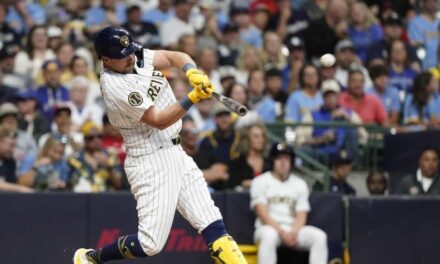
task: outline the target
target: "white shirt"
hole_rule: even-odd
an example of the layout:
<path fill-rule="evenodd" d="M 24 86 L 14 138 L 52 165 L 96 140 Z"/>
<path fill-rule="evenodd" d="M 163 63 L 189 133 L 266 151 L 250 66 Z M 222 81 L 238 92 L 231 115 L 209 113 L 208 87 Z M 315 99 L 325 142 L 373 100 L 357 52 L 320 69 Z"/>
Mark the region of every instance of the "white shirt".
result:
<path fill-rule="evenodd" d="M 193 27 L 190 23 L 185 22 L 174 16 L 173 16 L 161 25 L 160 29 L 161 45 L 165 47 L 169 46 L 169 45 L 177 43 L 179 38 L 183 35 L 187 34 L 192 35 L 196 34 L 195 33 L 194 25 Z"/>
<path fill-rule="evenodd" d="M 85 106 L 81 109 L 78 108 L 73 102 L 69 101 L 68 103 L 67 101 L 67 105 L 71 110 L 71 119 L 72 123 L 78 132 L 81 128 L 84 123 L 89 120 L 101 126 L 102 126 L 102 118 L 104 114 L 104 110 L 101 107 L 94 103 Z"/>
<path fill-rule="evenodd" d="M 417 172 L 417 181 L 421 184 L 424 191 L 425 192 L 427 192 L 430 187 L 431 186 L 433 182 L 433 178 L 424 177 L 422 174 L 421 169 L 418 169 Z"/>
<path fill-rule="evenodd" d="M 150 126 L 140 121 L 146 110 L 153 105 L 161 110 L 176 102 L 176 100 L 170 85 L 166 79 L 160 71 L 154 68 L 153 64 L 154 50 L 144 49 L 144 68 L 135 67 L 136 73 L 124 74 L 118 73 L 105 69 L 101 73 L 101 90 L 104 101 L 107 108 L 109 120 L 122 134 L 127 150 L 127 155 L 141 155 L 148 154 L 164 146 L 172 146 L 172 139 L 177 137 L 181 128 L 181 120 L 162 130 Z"/>
<path fill-rule="evenodd" d="M 308 199 L 309 194 L 308 187 L 305 181 L 292 173 L 287 180 L 281 181 L 274 176 L 270 171 L 268 171 L 257 177 L 252 182 L 250 191 L 251 195 L 251 208 L 254 209 L 257 204 L 267 204 L 268 216 L 282 226 L 288 228 L 292 226 L 295 220 L 294 212 L 303 211 L 310 212 L 310 205 Z M 256 228 L 262 226 L 261 220 L 257 218 L 255 225 Z"/>
<path fill-rule="evenodd" d="M 334 78 L 343 86 L 346 88 L 348 83 L 348 75 L 349 71 L 341 68 L 337 66 Z M 358 66 L 362 72 L 364 76 L 364 88 L 365 90 L 368 88 L 373 86 L 373 84 L 370 77 L 368 72 L 364 67 Z"/>

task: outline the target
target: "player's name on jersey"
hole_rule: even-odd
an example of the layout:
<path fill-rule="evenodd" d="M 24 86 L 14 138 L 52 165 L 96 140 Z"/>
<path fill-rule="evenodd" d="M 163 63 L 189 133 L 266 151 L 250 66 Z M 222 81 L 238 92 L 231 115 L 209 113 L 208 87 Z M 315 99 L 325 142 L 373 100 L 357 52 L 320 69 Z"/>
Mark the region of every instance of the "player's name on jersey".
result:
<path fill-rule="evenodd" d="M 152 76 L 156 78 L 155 78 L 151 79 L 147 93 L 150 98 L 153 102 L 155 101 L 160 91 L 164 86 L 166 84 L 166 80 L 162 77 L 164 77 L 162 73 L 158 70 L 154 70 L 153 72 L 152 70 Z M 158 78 L 156 77 L 160 77 L 161 78 Z"/>

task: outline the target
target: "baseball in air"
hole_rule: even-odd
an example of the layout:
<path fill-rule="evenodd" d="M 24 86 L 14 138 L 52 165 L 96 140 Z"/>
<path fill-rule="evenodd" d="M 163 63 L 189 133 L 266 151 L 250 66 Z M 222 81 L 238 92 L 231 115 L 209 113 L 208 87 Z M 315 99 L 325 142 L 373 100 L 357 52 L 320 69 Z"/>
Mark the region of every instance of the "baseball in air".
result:
<path fill-rule="evenodd" d="M 332 54 L 328 53 L 321 56 L 320 60 L 321 66 L 326 67 L 330 67 L 334 66 L 334 65 L 336 61 L 335 56 Z"/>

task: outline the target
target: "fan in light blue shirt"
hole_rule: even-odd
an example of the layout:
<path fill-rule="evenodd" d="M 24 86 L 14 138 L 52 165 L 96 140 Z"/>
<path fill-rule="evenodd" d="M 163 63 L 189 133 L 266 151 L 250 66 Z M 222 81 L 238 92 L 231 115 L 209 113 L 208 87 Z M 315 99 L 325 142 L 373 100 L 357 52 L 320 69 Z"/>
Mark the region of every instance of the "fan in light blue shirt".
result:
<path fill-rule="evenodd" d="M 87 12 L 85 16 L 85 22 L 87 27 L 92 26 L 96 26 L 105 23 L 107 20 L 106 10 L 100 5 L 99 6 L 91 7 Z M 126 7 L 125 3 L 116 3 L 115 6 L 116 18 L 117 16 L 118 21 L 122 24 L 126 22 Z"/>
<path fill-rule="evenodd" d="M 287 121 L 300 122 L 304 113 L 314 111 L 312 110 L 317 110 L 323 105 L 323 100 L 322 96 L 320 92 L 316 92 L 316 94 L 312 97 L 308 95 L 303 90 L 299 90 L 290 94 L 287 101 L 285 108 L 285 120 Z"/>

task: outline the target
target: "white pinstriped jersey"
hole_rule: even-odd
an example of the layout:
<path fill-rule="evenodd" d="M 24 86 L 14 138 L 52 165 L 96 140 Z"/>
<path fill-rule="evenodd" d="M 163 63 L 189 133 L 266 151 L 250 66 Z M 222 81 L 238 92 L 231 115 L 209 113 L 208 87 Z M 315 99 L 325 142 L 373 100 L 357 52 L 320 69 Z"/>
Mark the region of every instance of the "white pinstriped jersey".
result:
<path fill-rule="evenodd" d="M 128 155 L 136 156 L 150 153 L 163 146 L 168 146 L 172 145 L 171 139 L 177 137 L 181 128 L 181 120 L 163 130 L 158 129 L 140 122 L 144 113 L 150 106 L 154 105 L 160 110 L 176 102 L 176 100 L 170 85 L 166 79 L 160 71 L 154 68 L 153 63 L 154 50 L 144 49 L 144 68 L 135 67 L 136 73 L 128 74 L 123 74 L 104 69 L 101 73 L 100 79 L 102 96 L 106 105 L 109 118 L 112 125 L 120 130 L 127 148 Z"/>

